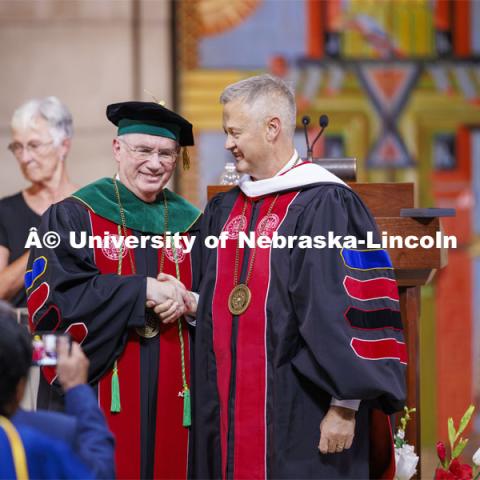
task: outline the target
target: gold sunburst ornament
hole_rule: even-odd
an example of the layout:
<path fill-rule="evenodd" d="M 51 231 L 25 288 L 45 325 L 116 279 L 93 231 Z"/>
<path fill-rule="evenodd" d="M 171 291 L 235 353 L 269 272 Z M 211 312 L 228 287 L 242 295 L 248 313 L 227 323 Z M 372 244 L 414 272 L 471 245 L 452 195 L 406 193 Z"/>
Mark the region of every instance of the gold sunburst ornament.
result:
<path fill-rule="evenodd" d="M 261 0 L 229 0 L 228 2 L 224 0 L 195 0 L 195 6 L 199 21 L 200 35 L 204 36 L 215 35 L 232 29 L 239 25 L 255 11 L 261 4 Z"/>

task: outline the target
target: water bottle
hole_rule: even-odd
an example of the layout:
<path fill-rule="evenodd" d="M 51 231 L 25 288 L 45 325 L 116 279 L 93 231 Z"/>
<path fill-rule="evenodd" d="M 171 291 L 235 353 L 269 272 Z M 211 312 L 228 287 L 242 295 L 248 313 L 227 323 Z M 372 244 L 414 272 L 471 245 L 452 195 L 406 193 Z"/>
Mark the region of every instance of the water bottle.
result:
<path fill-rule="evenodd" d="M 236 185 L 239 183 L 240 177 L 239 173 L 236 170 L 235 164 L 232 162 L 227 162 L 223 171 L 220 177 L 219 181 L 221 185 Z"/>

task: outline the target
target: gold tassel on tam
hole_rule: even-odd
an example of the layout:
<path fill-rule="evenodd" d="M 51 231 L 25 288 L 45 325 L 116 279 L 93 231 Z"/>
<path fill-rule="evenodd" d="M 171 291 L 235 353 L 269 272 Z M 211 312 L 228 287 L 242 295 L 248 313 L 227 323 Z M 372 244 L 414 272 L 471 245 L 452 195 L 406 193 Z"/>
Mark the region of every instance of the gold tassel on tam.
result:
<path fill-rule="evenodd" d="M 183 147 L 182 152 L 183 169 L 185 170 L 189 170 L 190 166 L 190 160 L 188 152 L 187 147 Z"/>
<path fill-rule="evenodd" d="M 153 100 L 153 102 L 158 104 L 164 107 L 165 107 L 166 103 L 164 100 L 158 100 L 149 90 L 145 89 L 144 88 L 144 92 L 151 96 Z"/>

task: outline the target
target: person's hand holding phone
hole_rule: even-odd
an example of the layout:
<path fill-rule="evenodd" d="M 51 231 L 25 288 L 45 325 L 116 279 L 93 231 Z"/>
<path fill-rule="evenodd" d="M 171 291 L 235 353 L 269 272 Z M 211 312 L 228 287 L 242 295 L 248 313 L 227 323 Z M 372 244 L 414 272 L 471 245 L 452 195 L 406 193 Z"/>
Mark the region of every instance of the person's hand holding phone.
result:
<path fill-rule="evenodd" d="M 70 351 L 70 345 L 67 337 L 62 336 L 57 339 L 57 352 L 58 356 L 57 367 L 57 372 L 58 380 L 65 392 L 72 388 L 82 384 L 87 384 L 88 376 L 89 361 L 83 352 L 79 344 L 75 342 L 72 342 Z"/>

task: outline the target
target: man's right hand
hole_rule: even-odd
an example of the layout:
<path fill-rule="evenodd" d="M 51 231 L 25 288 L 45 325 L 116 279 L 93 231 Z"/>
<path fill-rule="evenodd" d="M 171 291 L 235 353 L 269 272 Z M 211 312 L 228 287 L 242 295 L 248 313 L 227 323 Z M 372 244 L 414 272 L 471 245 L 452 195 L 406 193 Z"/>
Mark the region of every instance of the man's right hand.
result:
<path fill-rule="evenodd" d="M 163 323 L 170 323 L 174 321 L 186 312 L 188 308 L 185 301 L 188 293 L 184 285 L 175 278 L 169 275 L 161 274 L 157 280 L 147 276 L 147 291 L 146 295 L 147 301 L 147 307 L 154 308 L 161 306 L 156 312 Z"/>
<path fill-rule="evenodd" d="M 156 305 L 152 302 L 147 302 L 147 307 L 152 308 L 155 313 L 160 319 L 164 323 L 171 323 L 178 319 L 179 315 L 177 314 L 178 306 L 177 302 L 170 299 L 160 304 Z M 185 306 L 185 310 L 183 314 L 195 315 L 197 308 L 197 302 L 195 297 L 192 293 L 187 291 L 183 298 Z"/>

